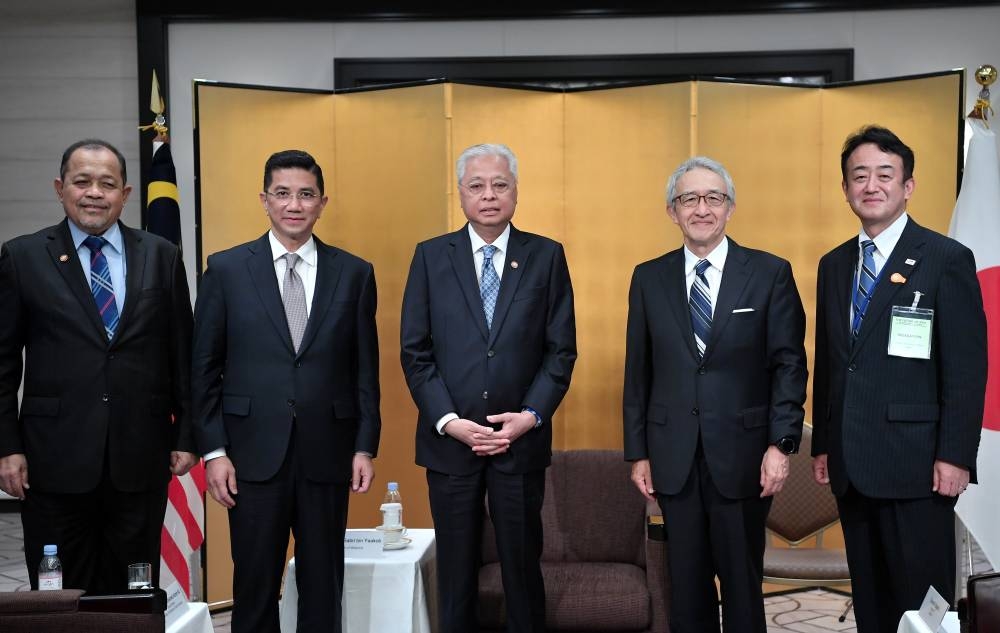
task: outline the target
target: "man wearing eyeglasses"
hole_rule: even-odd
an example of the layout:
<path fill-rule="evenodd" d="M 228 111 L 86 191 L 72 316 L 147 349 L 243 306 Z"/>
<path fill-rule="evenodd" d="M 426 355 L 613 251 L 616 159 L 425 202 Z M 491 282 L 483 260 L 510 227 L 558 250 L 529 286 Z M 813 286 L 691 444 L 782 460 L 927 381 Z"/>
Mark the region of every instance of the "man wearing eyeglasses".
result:
<path fill-rule="evenodd" d="M 683 247 L 635 267 L 630 289 L 623 408 L 625 458 L 632 462 L 632 481 L 647 499 L 660 501 L 666 527 L 671 588 L 670 628 L 678 633 L 719 631 L 719 597 L 714 579 L 721 585 L 722 622 L 725 632 L 766 632 L 761 588 L 766 517 L 774 494 L 780 491 L 789 471 L 789 454 L 796 452 L 801 435 L 807 373 L 804 347 L 805 316 L 789 263 L 769 253 L 740 246 L 724 232 L 735 210 L 735 187 L 724 166 L 707 157 L 694 157 L 681 164 L 668 180 L 666 210 L 683 235 Z"/>
<path fill-rule="evenodd" d="M 540 565 L 542 542 L 541 510 L 545 471 L 550 462 L 553 414 L 567 391 L 576 356 L 573 294 L 563 247 L 555 241 L 516 229 L 511 223 L 517 201 L 517 159 L 506 145 L 476 145 L 465 150 L 456 162 L 460 202 L 468 221 L 460 230 L 417 244 L 404 294 L 401 323 L 401 364 L 419 413 L 416 432 L 416 462 L 426 468 L 432 514 L 436 531 L 440 633 L 466 633 L 479 630 L 477 604 L 484 498 L 487 493 L 502 573 L 503 593 L 495 598 L 505 602 L 508 633 L 545 632 L 545 594 Z"/>
<path fill-rule="evenodd" d="M 233 632 L 246 633 L 279 633 L 278 600 L 290 528 L 294 534 L 298 593 L 298 631 L 341 631 L 341 600 L 343 573 L 343 542 L 348 506 L 348 491 L 367 493 L 374 475 L 372 460 L 378 448 L 380 430 L 375 278 L 371 264 L 317 239 L 312 231 L 327 202 L 321 168 L 307 152 L 291 150 L 274 153 L 265 164 L 261 201 L 272 228 L 259 239 L 210 256 L 199 289 L 196 306 L 192 366 L 192 396 L 198 447 L 205 453 L 208 490 L 214 499 L 228 509 L 234 570 Z"/>

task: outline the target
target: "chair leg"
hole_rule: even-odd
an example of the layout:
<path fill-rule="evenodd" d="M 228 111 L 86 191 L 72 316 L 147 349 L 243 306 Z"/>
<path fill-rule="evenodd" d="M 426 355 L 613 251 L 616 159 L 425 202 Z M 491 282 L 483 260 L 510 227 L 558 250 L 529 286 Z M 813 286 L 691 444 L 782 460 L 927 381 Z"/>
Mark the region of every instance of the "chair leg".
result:
<path fill-rule="evenodd" d="M 844 610 L 837 620 L 840 622 L 845 622 L 847 614 L 848 614 L 853 606 L 853 600 L 854 599 L 850 598 L 847 603 Z"/>

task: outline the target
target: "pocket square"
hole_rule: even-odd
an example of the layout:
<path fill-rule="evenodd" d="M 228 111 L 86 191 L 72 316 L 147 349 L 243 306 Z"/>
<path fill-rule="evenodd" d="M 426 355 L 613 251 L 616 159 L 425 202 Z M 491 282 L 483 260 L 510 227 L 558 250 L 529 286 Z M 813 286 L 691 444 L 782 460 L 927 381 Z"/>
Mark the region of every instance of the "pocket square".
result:
<path fill-rule="evenodd" d="M 756 310 L 753 308 L 740 308 L 739 309 L 735 309 L 731 312 L 734 314 L 739 313 L 746 313 L 753 312 Z"/>

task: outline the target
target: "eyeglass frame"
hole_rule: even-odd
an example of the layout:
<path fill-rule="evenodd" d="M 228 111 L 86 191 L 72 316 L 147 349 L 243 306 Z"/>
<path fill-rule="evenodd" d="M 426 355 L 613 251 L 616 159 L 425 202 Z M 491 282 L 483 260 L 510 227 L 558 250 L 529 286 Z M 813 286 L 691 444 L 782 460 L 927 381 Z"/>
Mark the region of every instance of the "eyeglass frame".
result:
<path fill-rule="evenodd" d="M 322 199 L 322 195 L 315 191 L 306 189 L 294 193 L 290 191 L 283 190 L 275 192 L 263 191 L 264 195 L 275 199 L 279 206 L 286 207 L 290 204 L 293 198 L 297 200 L 304 206 L 312 206 L 318 204 Z M 307 194 L 304 198 L 303 194 Z"/>
<path fill-rule="evenodd" d="M 500 196 L 510 193 L 517 184 L 503 180 L 496 181 L 489 181 L 475 182 L 468 185 L 459 182 L 459 187 L 465 189 L 471 195 L 478 197 L 483 195 L 486 191 L 486 185 L 488 184 L 490 189 L 495 195 Z M 472 187 L 480 184 L 484 188 L 479 192 L 475 192 Z M 502 185 L 504 189 L 497 191 L 497 185 Z"/>
<path fill-rule="evenodd" d="M 682 193 L 674 197 L 671 203 L 676 204 L 684 208 L 693 209 L 698 207 L 703 199 L 706 205 L 711 208 L 719 208 L 725 205 L 727 201 L 731 201 L 730 197 L 727 193 L 718 191 L 710 191 L 709 193 L 703 194 L 698 194 L 694 192 L 688 192 Z M 715 205 L 709 200 L 708 196 L 721 196 L 721 201 Z M 680 198 L 694 196 L 693 204 L 684 204 Z"/>

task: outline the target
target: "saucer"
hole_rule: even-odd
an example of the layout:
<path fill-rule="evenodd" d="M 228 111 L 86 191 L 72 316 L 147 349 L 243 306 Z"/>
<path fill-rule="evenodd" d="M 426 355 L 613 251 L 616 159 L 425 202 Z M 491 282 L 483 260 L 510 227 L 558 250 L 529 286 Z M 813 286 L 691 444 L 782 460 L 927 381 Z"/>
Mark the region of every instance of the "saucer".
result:
<path fill-rule="evenodd" d="M 402 549 L 406 547 L 411 543 L 412 543 L 412 539 L 407 537 L 402 537 L 399 542 L 391 543 L 386 543 L 382 546 L 384 550 L 397 550 Z"/>

